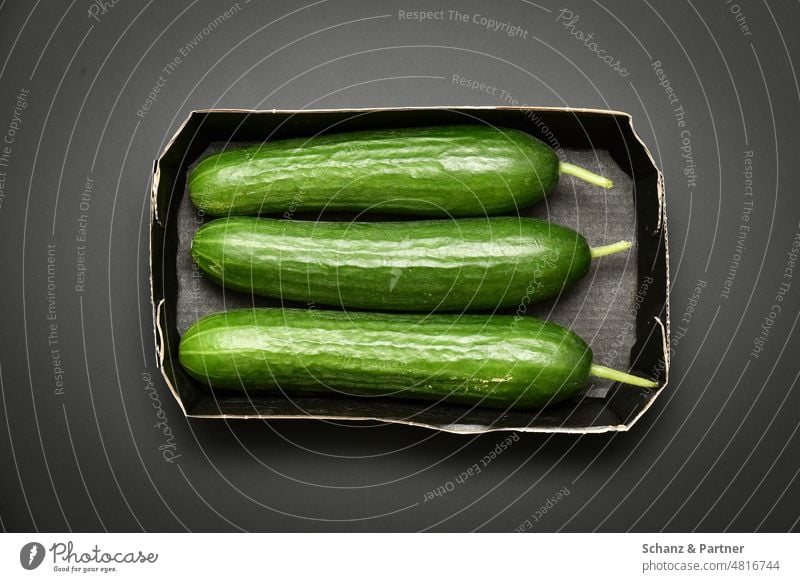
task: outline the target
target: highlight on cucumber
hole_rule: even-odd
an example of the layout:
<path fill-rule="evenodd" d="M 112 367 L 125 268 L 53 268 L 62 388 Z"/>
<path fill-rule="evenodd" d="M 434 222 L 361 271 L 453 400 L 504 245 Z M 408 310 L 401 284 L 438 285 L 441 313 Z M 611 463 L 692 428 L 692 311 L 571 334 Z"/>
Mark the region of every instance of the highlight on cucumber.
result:
<path fill-rule="evenodd" d="M 584 237 L 572 229 L 536 219 L 513 217 L 471 218 L 398 222 L 321 222 L 232 216 L 211 221 L 195 232 L 190 251 L 198 268 L 216 282 L 234 290 L 284 300 L 339 307 L 383 311 L 459 312 L 517 307 L 523 300 L 532 303 L 560 295 L 586 275 L 592 261 L 628 250 L 632 243 L 625 241 L 591 248 Z"/>
<path fill-rule="evenodd" d="M 583 339 L 565 327 L 528 316 L 520 320 L 508 315 L 446 315 L 396 314 L 275 308 L 252 308 L 213 314 L 198 321 L 180 338 L 179 362 L 190 375 L 212 389 L 282 394 L 290 397 L 309 393 L 361 397 L 385 397 L 424 400 L 506 409 L 533 409 L 579 397 L 593 376 L 652 390 L 659 385 L 651 380 L 593 363 L 593 353 Z"/>
<path fill-rule="evenodd" d="M 442 217 L 488 216 L 515 212 L 540 200 L 555 189 L 563 173 L 602 188 L 612 188 L 612 180 L 559 159 L 554 150 L 542 141 L 520 130 L 479 125 L 444 125 L 430 127 L 374 130 L 274 140 L 248 147 L 227 150 L 210 156 L 198 164 L 188 177 L 188 190 L 195 206 L 209 216 L 276 214 L 301 212 L 338 211 L 356 212 L 369 211 L 391 214 Z"/>

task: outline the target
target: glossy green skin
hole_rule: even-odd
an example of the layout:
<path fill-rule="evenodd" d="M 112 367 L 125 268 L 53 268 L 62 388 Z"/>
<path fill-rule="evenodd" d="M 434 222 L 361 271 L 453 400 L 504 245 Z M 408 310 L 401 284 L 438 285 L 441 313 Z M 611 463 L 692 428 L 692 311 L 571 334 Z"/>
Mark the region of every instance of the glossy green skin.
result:
<path fill-rule="evenodd" d="M 242 217 L 213 220 L 196 232 L 192 244 L 192 256 L 202 271 L 225 287 L 275 298 L 349 308 L 391 311 L 444 311 L 485 310 L 526 305 L 558 294 L 586 274 L 591 261 L 590 250 L 584 238 L 571 229 L 535 219 L 504 217 L 398 222 L 314 222 Z"/>
<path fill-rule="evenodd" d="M 180 342 L 180 362 L 189 374 L 211 387 L 241 390 L 284 390 L 290 395 L 297 392 L 338 392 L 351 395 L 384 396 L 445 400 L 457 403 L 506 408 L 540 407 L 575 395 L 586 385 L 593 353 L 582 339 L 562 326 L 528 317 L 472 315 L 425 315 L 267 308 L 230 311 L 203 318 L 185 333 Z"/>
<path fill-rule="evenodd" d="M 194 205 L 211 216 L 245 215 L 315 211 L 365 211 L 426 216 L 481 216 L 511 212 L 535 202 L 554 189 L 559 180 L 559 159 L 552 149 L 531 135 L 517 130 L 472 125 L 368 131 L 271 141 L 252 147 L 230 150 L 211 156 L 200 163 L 189 176 L 188 187 Z"/>

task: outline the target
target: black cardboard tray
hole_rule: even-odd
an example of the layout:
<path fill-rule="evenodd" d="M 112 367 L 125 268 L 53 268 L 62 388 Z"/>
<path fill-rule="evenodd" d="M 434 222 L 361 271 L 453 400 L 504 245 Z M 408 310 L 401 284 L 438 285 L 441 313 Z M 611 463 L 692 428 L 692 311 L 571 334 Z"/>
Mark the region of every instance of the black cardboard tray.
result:
<path fill-rule="evenodd" d="M 585 433 L 629 429 L 665 386 L 668 373 L 668 255 L 662 179 L 648 151 L 634 133 L 629 115 L 618 112 L 547 108 L 458 108 L 285 111 L 209 110 L 192 112 L 155 163 L 151 210 L 151 279 L 157 358 L 165 380 L 187 416 L 207 418 L 324 419 L 396 422 L 464 433 L 506 430 Z M 186 173 L 203 158 L 223 148 L 285 137 L 308 136 L 323 132 L 430 125 L 447 123 L 483 123 L 525 130 L 552 145 L 564 159 L 606 175 L 613 179 L 615 187 L 607 191 L 564 176 L 548 200 L 521 210 L 520 215 L 547 219 L 579 230 L 594 247 L 626 238 L 636 244 L 630 253 L 602 259 L 577 286 L 553 301 L 531 307 L 527 313 L 570 327 L 591 345 L 597 363 L 654 377 L 663 385 L 656 392 L 593 379 L 582 397 L 537 411 L 508 412 L 451 405 L 377 398 L 265 395 L 216 391 L 212 393 L 182 370 L 177 359 L 180 334 L 199 318 L 216 311 L 278 303 L 224 289 L 201 276 L 188 254 L 192 234 L 205 220 L 192 206 L 186 192 Z"/>

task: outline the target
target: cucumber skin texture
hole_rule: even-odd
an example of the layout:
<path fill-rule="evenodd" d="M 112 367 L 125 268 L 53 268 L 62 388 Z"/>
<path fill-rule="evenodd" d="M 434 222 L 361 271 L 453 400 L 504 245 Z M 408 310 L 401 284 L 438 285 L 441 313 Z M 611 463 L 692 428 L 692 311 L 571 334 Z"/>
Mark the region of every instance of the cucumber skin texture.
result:
<path fill-rule="evenodd" d="M 585 238 L 573 230 L 536 219 L 504 217 L 398 222 L 315 222 L 246 217 L 233 217 L 211 221 L 197 231 L 192 242 L 192 257 L 201 270 L 217 282 L 232 289 L 280 299 L 347 308 L 387 311 L 452 311 L 515 308 L 556 295 L 586 274 L 592 258 Z"/>
<path fill-rule="evenodd" d="M 539 200 L 556 187 L 559 177 L 559 160 L 554 151 L 543 142 L 519 130 L 473 125 L 354 132 L 270 141 L 255 146 L 225 151 L 203 160 L 189 176 L 188 187 L 193 204 L 207 215 L 216 216 L 327 211 L 364 211 L 425 216 L 482 216 L 512 212 Z"/>
<path fill-rule="evenodd" d="M 255 308 L 215 314 L 199 320 L 182 337 L 179 350 L 180 363 L 189 374 L 207 386 L 235 390 L 285 391 L 288 395 L 319 392 L 421 399 L 504 408 L 529 408 L 559 402 L 580 392 L 586 386 L 593 352 L 580 337 L 562 326 L 528 317 L 473 315 L 447 315 L 393 314 L 271 308 Z"/>

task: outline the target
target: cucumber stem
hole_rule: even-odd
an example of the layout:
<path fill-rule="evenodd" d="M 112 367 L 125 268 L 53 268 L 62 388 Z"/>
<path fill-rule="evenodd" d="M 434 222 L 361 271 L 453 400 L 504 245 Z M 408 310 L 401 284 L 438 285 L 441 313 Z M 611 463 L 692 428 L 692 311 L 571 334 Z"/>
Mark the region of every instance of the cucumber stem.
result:
<path fill-rule="evenodd" d="M 600 365 L 592 364 L 590 368 L 589 374 L 596 377 L 608 379 L 640 387 L 649 388 L 654 388 L 658 387 L 658 383 L 645 378 L 640 377 Z"/>
<path fill-rule="evenodd" d="M 627 250 L 632 247 L 632 243 L 628 241 L 620 241 L 615 243 L 598 247 L 590 248 L 590 255 L 592 259 L 594 259 L 613 254 Z"/>
<path fill-rule="evenodd" d="M 612 188 L 613 184 L 611 180 L 580 167 L 564 162 L 559 162 L 559 170 L 561 173 L 568 174 L 594 185 L 602 187 L 607 189 Z"/>

